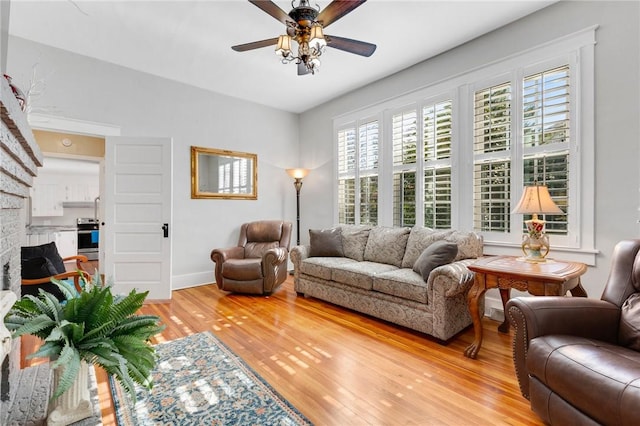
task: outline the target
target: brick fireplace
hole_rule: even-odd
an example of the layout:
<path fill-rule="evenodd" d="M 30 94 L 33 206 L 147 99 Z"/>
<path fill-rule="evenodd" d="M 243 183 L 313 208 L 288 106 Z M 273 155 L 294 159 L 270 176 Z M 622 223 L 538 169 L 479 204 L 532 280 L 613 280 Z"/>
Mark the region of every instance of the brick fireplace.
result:
<path fill-rule="evenodd" d="M 0 112 L 1 116 L 0 129 L 0 281 L 2 288 L 0 294 L 0 307 L 12 304 L 14 298 L 8 292 L 13 292 L 16 297 L 20 297 L 20 248 L 26 240 L 25 229 L 27 214 L 25 207 L 32 181 L 37 172 L 37 168 L 42 165 L 42 155 L 29 126 L 25 114 L 21 109 L 5 79 L 0 77 Z M 8 349 L 8 354 L 4 355 L 5 350 L 0 349 L 0 363 L 2 367 L 0 371 L 0 424 L 6 424 L 8 406 L 18 390 L 16 382 L 20 369 L 20 351 L 19 340 L 10 341 L 7 337 L 7 332 L 3 325 L 3 316 L 0 325 L 0 340 L 4 340 L 4 346 L 0 341 L 0 346 Z"/>

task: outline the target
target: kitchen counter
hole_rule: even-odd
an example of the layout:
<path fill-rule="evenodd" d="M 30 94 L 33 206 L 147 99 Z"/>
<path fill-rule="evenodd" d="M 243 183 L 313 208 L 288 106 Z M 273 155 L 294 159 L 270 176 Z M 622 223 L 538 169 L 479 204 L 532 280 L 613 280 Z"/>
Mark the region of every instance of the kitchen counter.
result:
<path fill-rule="evenodd" d="M 77 226 L 73 225 L 58 225 L 60 226 L 52 225 L 37 225 L 33 226 L 26 226 L 26 234 L 42 234 L 59 232 L 70 231 L 77 231 Z"/>

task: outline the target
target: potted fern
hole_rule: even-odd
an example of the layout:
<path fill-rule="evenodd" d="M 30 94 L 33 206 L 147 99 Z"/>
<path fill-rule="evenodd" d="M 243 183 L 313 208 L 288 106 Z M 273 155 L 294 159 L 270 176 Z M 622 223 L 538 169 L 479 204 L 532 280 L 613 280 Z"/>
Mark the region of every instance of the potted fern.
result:
<path fill-rule="evenodd" d="M 135 403 L 135 382 L 148 389 L 152 387 L 151 372 L 156 362 L 155 350 L 148 340 L 165 327 L 159 324 L 159 317 L 152 315 L 135 315 L 149 292 L 138 293 L 134 289 L 127 295 L 113 295 L 111 285 L 103 285 L 97 272 L 90 280 L 82 279 L 83 292 L 77 293 L 72 285 L 64 281 L 52 280 L 61 290 L 66 300 L 60 301 L 53 295 L 41 290 L 38 297 L 26 295 L 16 302 L 5 318 L 5 325 L 11 331 L 14 338 L 29 334 L 41 338 L 44 342 L 40 348 L 27 358 L 47 357 L 52 361 L 51 366 L 54 373 L 53 403 L 48 416 L 48 424 L 66 424 L 91 416 L 87 379 L 87 364 L 100 366 L 122 384 Z M 77 391 L 67 391 L 75 385 L 79 387 L 81 401 L 66 401 Z"/>

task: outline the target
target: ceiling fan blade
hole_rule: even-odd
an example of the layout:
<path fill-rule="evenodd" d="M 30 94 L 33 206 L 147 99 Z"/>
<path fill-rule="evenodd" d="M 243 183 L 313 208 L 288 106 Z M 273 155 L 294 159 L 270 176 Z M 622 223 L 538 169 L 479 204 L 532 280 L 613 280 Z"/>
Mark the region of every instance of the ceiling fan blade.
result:
<path fill-rule="evenodd" d="M 310 72 L 307 67 L 304 63 L 301 62 L 297 64 L 297 73 L 299 76 L 309 74 Z"/>
<path fill-rule="evenodd" d="M 291 21 L 291 19 L 287 13 L 270 0 L 249 0 L 249 2 L 255 5 L 268 14 L 281 22 L 286 25 L 287 21 Z"/>
<path fill-rule="evenodd" d="M 317 21 L 321 22 L 323 27 L 326 27 L 350 12 L 365 2 L 367 0 L 335 0 L 322 10 L 317 17 Z"/>
<path fill-rule="evenodd" d="M 265 47 L 277 44 L 279 38 L 273 38 L 254 42 L 238 45 L 232 46 L 233 51 L 242 52 L 246 51 Z"/>
<path fill-rule="evenodd" d="M 377 45 L 361 41 L 341 37 L 326 35 L 327 41 L 327 46 L 348 52 L 367 57 L 371 56 L 375 52 Z"/>

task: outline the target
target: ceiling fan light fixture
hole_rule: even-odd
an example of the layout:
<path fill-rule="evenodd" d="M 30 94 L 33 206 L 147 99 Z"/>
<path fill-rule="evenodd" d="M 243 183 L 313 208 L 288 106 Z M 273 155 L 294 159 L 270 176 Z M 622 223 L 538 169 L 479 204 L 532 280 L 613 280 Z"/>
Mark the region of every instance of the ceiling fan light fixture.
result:
<path fill-rule="evenodd" d="M 319 70 L 320 64 L 319 58 L 327 46 L 366 57 L 371 56 L 377 48 L 375 44 L 334 36 L 324 36 L 324 29 L 362 4 L 367 0 L 332 0 L 326 8 L 322 10 L 317 4 L 315 8 L 310 5 L 310 0 L 292 0 L 291 5 L 293 9 L 288 14 L 271 0 L 248 0 L 253 4 L 286 26 L 286 34 L 279 37 L 233 46 L 232 49 L 239 52 L 243 52 L 276 44 L 275 52 L 283 64 L 294 62 L 298 65 L 298 75 L 313 74 Z M 298 44 L 296 53 L 292 52 L 292 40 Z"/>
<path fill-rule="evenodd" d="M 321 52 L 327 44 L 326 40 L 323 33 L 323 28 L 321 24 L 315 23 L 311 28 L 309 39 L 309 43 L 311 47 Z"/>
<path fill-rule="evenodd" d="M 288 58 L 291 54 L 291 37 L 288 35 L 280 35 L 276 46 L 275 53 L 283 58 Z"/>

